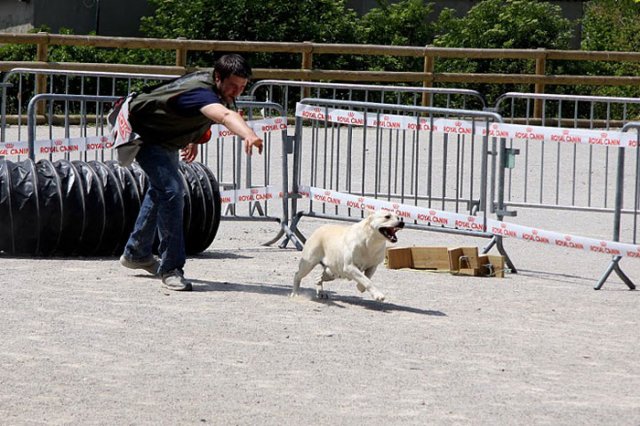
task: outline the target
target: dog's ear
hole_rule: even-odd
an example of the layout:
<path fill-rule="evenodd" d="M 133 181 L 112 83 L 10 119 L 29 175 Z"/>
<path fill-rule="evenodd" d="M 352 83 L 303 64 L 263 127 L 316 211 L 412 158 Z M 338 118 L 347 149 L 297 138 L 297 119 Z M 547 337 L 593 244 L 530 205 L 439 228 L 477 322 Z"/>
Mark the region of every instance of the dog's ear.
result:
<path fill-rule="evenodd" d="M 368 218 L 372 216 L 376 213 L 376 210 L 372 208 L 368 207 L 365 207 L 364 210 L 365 214 L 365 218 Z"/>

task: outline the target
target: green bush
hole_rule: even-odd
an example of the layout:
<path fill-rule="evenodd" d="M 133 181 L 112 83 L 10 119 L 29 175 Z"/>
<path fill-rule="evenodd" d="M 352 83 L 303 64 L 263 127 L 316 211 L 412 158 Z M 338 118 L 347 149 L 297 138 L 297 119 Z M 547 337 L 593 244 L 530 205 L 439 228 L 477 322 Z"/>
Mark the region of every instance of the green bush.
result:
<path fill-rule="evenodd" d="M 636 52 L 640 51 L 640 4 L 633 0 L 593 0 L 586 3 L 582 26 L 582 39 L 581 46 L 582 50 L 601 51 L 623 51 Z M 640 63 L 591 62 L 585 63 L 581 73 L 589 75 L 640 76 Z M 601 87 L 586 88 L 591 95 L 636 97 L 640 97 L 640 88 L 637 86 Z"/>
<path fill-rule="evenodd" d="M 439 34 L 435 37 L 434 45 L 444 47 L 512 49 L 534 49 L 538 48 L 557 49 L 567 49 L 572 36 L 571 22 L 562 17 L 560 6 L 550 3 L 531 0 L 485 0 L 474 6 L 463 18 L 456 17 L 453 10 L 446 10 L 442 12 L 437 23 Z M 436 72 L 445 72 L 516 74 L 534 73 L 535 69 L 535 62 L 530 60 L 488 60 L 450 59 L 436 61 Z M 501 94 L 510 91 L 532 91 L 532 86 L 481 84 L 472 84 L 467 86 L 484 94 L 491 104 Z"/>
<path fill-rule="evenodd" d="M 293 0 L 286 2 L 270 0 L 239 0 L 232 2 L 217 0 L 148 0 L 155 9 L 154 15 L 141 18 L 141 29 L 146 36 L 169 39 L 184 37 L 188 39 L 290 42 L 351 43 L 416 46 L 434 45 L 444 47 L 519 49 L 567 49 L 576 23 L 562 17 L 559 6 L 546 1 L 524 0 L 485 0 L 477 3 L 466 15 L 459 17 L 449 8 L 433 19 L 433 4 L 423 0 L 379 1 L 378 6 L 360 18 L 345 5 L 345 0 Z M 589 50 L 640 51 L 640 4 L 634 0 L 592 0 L 585 3 L 585 12 L 582 24 L 582 49 Z M 66 46 L 52 46 L 48 52 L 51 61 L 138 64 L 171 65 L 175 62 L 175 52 L 143 49 L 113 49 Z M 423 58 L 395 56 L 316 55 L 313 64 L 314 68 L 329 69 L 404 71 L 422 71 Z M 436 72 L 519 74 L 534 72 L 534 62 L 522 60 L 499 60 L 441 59 L 436 61 Z M 640 75 L 640 64 L 585 61 L 555 61 L 547 65 L 547 74 L 600 75 Z M 247 55 L 254 67 L 300 69 L 300 53 L 254 53 Z M 638 97 L 640 93 L 639 87 L 585 87 L 547 86 L 546 92 L 608 95 Z M 35 61 L 36 46 L 19 44 L 0 46 L 0 61 Z M 533 85 L 470 84 L 466 86 L 486 95 L 490 103 L 500 94 L 511 90 L 531 92 Z M 224 52 L 189 52 L 188 66 L 210 67 L 215 56 Z M 50 31 L 46 26 L 32 31 Z M 71 34 L 70 30 L 61 30 L 60 34 Z"/>
<path fill-rule="evenodd" d="M 360 43 L 395 46 L 425 46 L 432 43 L 435 32 L 435 24 L 429 21 L 430 16 L 433 12 L 433 4 L 420 0 L 403 0 L 399 2 L 391 4 L 387 1 L 379 1 L 380 6 L 372 9 L 360 19 L 356 28 L 359 28 L 358 38 Z M 374 70 L 401 71 L 423 71 L 423 58 L 378 56 L 365 59 L 364 65 L 367 69 Z"/>
<path fill-rule="evenodd" d="M 149 0 L 150 4 L 156 8 L 153 16 L 141 18 L 141 29 L 146 36 L 158 38 L 171 38 L 184 37 L 188 39 L 288 42 L 311 41 L 321 43 L 356 43 L 354 24 L 357 20 L 355 12 L 346 8 L 344 0 L 292 0 L 285 2 L 270 0 L 238 0 L 234 1 L 212 0 L 192 0 L 188 2 L 180 0 Z M 255 53 L 246 55 L 254 67 L 282 68 L 300 68 L 301 59 L 299 54 L 285 54 Z M 200 66 L 212 66 L 214 55 L 222 52 L 192 52 L 188 59 L 190 64 Z M 345 61 L 344 57 L 325 58 L 317 59 L 315 66 L 322 67 L 339 68 Z"/>

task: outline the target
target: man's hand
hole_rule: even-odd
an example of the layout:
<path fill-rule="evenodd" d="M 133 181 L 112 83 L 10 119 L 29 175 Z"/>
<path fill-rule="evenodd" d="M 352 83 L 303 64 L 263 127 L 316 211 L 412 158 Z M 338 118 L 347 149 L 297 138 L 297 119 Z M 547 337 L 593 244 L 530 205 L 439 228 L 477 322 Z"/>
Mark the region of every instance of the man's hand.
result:
<path fill-rule="evenodd" d="M 245 152 L 248 156 L 252 154 L 252 147 L 256 147 L 258 151 L 259 154 L 262 154 L 263 148 L 263 140 L 256 135 L 255 134 L 244 139 L 244 148 Z"/>
<path fill-rule="evenodd" d="M 198 153 L 198 145 L 194 143 L 192 143 L 181 149 L 181 156 L 184 162 L 190 163 L 195 160 Z"/>
<path fill-rule="evenodd" d="M 200 110 L 207 118 L 226 127 L 232 132 L 244 140 L 244 150 L 247 155 L 251 155 L 253 147 L 257 148 L 259 153 L 262 154 L 263 144 L 262 139 L 256 135 L 254 131 L 249 127 L 241 116 L 236 112 L 230 110 L 220 103 L 215 103 L 204 106 Z"/>

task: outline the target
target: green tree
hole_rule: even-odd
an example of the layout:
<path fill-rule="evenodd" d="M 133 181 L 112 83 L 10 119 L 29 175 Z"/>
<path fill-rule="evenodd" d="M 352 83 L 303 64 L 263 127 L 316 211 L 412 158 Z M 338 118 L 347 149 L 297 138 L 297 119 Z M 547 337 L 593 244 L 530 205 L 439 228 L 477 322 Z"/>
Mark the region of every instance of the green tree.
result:
<path fill-rule="evenodd" d="M 438 34 L 433 41 L 435 45 L 445 47 L 482 48 L 527 49 L 543 48 L 554 49 L 567 49 L 572 36 L 572 25 L 570 21 L 562 17 L 560 6 L 547 2 L 528 0 L 484 0 L 475 6 L 462 18 L 455 17 L 454 11 L 449 9 L 442 12 L 437 23 Z M 510 73 L 532 73 L 535 69 L 534 61 L 510 60 L 460 60 L 456 59 L 436 62 L 436 71 L 445 72 Z M 472 85 L 472 88 L 484 93 L 490 101 L 499 94 L 512 90 L 531 91 L 529 86 L 521 87 L 509 85 Z"/>
<path fill-rule="evenodd" d="M 593 0 L 586 3 L 582 26 L 582 41 L 581 46 L 583 50 L 606 51 L 628 51 L 635 52 L 640 51 L 640 6 L 639 1 L 631 0 Z"/>
<path fill-rule="evenodd" d="M 354 11 L 346 8 L 344 0 L 293 0 L 286 2 L 271 0 L 238 0 L 234 1 L 214 0 L 192 0 L 188 2 L 180 0 L 149 0 L 150 4 L 155 7 L 155 15 L 141 19 L 141 29 L 148 37 L 165 38 L 184 37 L 190 39 L 295 42 L 312 41 L 322 43 L 350 43 L 356 41 L 354 28 L 357 18 Z M 253 66 L 277 68 L 300 68 L 299 54 L 255 54 L 249 55 Z M 210 66 L 213 60 L 212 54 L 204 53 L 190 55 L 189 61 L 195 65 Z M 334 69 L 344 58 L 330 58 Z M 319 67 L 322 60 L 313 63 Z"/>
<path fill-rule="evenodd" d="M 388 1 L 379 1 L 380 6 L 372 9 L 361 18 L 359 26 L 360 30 L 358 37 L 359 41 L 366 44 L 412 46 L 423 46 L 432 43 L 435 32 L 435 24 L 430 22 L 429 18 L 433 11 L 433 4 L 420 0 L 403 0 L 392 4 Z M 366 68 L 373 69 L 395 71 L 421 71 L 423 59 L 419 58 L 411 58 L 380 56 L 371 58 L 366 61 Z"/>
<path fill-rule="evenodd" d="M 583 50 L 604 51 L 623 51 L 636 52 L 640 51 L 640 5 L 638 0 L 593 0 L 586 3 L 582 24 L 582 39 L 581 46 Z M 595 62 L 584 62 L 579 73 L 589 75 L 601 75 L 634 76 L 640 75 L 640 63 Z M 606 96 L 615 96 L 636 97 L 640 96 L 640 89 L 636 86 L 626 86 L 608 87 L 584 87 L 582 90 L 591 94 Z"/>
<path fill-rule="evenodd" d="M 436 37 L 436 44 L 441 46 L 454 47 L 483 48 L 534 48 L 567 49 L 572 35 L 571 22 L 562 17 L 560 6 L 551 3 L 532 0 L 483 0 L 475 6 L 462 18 L 456 18 L 450 9 L 447 14 L 442 15 L 439 24 L 442 29 L 445 23 L 447 28 L 446 33 Z"/>

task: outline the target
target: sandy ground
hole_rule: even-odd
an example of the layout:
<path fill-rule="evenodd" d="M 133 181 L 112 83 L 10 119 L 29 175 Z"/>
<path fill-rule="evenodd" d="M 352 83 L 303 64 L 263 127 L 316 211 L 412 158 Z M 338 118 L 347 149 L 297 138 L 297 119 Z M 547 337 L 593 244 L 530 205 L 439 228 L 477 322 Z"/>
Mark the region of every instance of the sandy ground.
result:
<path fill-rule="evenodd" d="M 380 268 L 373 280 L 388 298 L 380 304 L 345 281 L 329 282 L 330 301 L 315 301 L 312 276 L 304 280 L 302 295 L 294 300 L 288 296 L 300 253 L 291 247 L 263 246 L 279 229 L 275 222 L 224 221 L 210 249 L 187 260 L 186 273 L 194 282 L 194 293 L 165 293 L 158 279 L 121 268 L 116 258 L 32 259 L 0 256 L 0 425 L 116 425 L 201 424 L 234 425 L 640 425 L 640 368 L 635 358 L 640 348 L 638 291 L 630 291 L 614 274 L 599 292 L 592 289 L 611 260 L 605 255 L 505 239 L 505 247 L 519 271 L 503 279 L 456 276 L 445 273 Z M 577 235 L 611 239 L 610 217 L 521 211 L 509 221 Z M 485 240 L 408 229 L 401 232 L 398 246 L 484 246 Z M 639 285 L 640 260 L 623 258 L 620 266 Z M 306 235 L 324 221 L 306 218 L 299 225 Z"/>
<path fill-rule="evenodd" d="M 166 294 L 157 279 L 120 268 L 116 258 L 30 259 L 0 256 L 3 272 L 0 278 L 0 425 L 101 424 L 333 425 L 337 424 L 538 425 L 640 425 L 640 368 L 636 359 L 640 343 L 638 328 L 638 291 L 630 291 L 614 275 L 599 292 L 592 289 L 609 262 L 608 256 L 511 240 L 504 243 L 520 272 L 502 279 L 455 276 L 445 273 L 380 268 L 374 279 L 388 299 L 381 304 L 356 291 L 354 284 L 339 280 L 328 284 L 331 300 L 315 301 L 312 278 L 304 279 L 302 296 L 292 300 L 288 295 L 300 252 L 293 249 L 261 246 L 278 231 L 275 222 L 223 221 L 212 247 L 187 261 L 186 273 L 194 282 L 194 292 Z M 485 240 L 405 229 L 397 245 L 484 245 Z M 625 259 L 620 263 L 631 279 L 640 280 L 640 261 Z M 301 229 L 307 233 L 322 223 L 317 219 L 303 219 Z"/>

